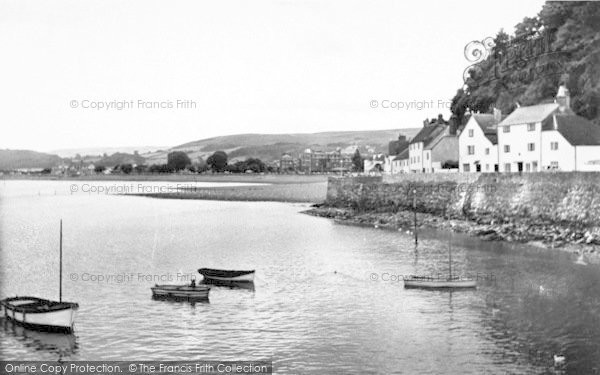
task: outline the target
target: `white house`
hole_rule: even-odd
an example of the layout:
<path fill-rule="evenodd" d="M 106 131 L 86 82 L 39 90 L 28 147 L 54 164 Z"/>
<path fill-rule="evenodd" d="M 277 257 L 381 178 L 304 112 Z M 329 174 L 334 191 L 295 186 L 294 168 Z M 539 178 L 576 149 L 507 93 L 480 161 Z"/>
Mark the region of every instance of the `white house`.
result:
<path fill-rule="evenodd" d="M 409 152 L 408 148 L 403 151 L 397 155 L 391 157 L 391 174 L 410 173 Z"/>
<path fill-rule="evenodd" d="M 570 108 L 570 99 L 568 90 L 562 85 L 558 91 L 555 103 L 542 104 L 518 108 L 498 125 L 498 157 L 501 172 L 532 172 L 548 170 L 575 171 L 600 171 L 600 126 L 595 125 L 586 119 L 574 114 Z"/>
<path fill-rule="evenodd" d="M 495 114 L 472 114 L 459 137 L 459 172 L 498 172 L 498 150 L 497 145 L 498 141 L 497 132 L 497 126 L 501 118 L 501 114 L 499 110 L 495 110 Z"/>

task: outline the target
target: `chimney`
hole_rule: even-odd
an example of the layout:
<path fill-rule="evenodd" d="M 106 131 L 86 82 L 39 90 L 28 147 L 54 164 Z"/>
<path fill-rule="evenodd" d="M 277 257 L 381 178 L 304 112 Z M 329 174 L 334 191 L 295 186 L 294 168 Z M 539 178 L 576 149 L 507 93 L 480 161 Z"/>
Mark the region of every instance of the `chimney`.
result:
<path fill-rule="evenodd" d="M 565 110 L 570 110 L 570 95 L 569 91 L 566 87 L 566 86 L 561 84 L 558 89 L 558 90 L 555 101 L 559 106 L 560 113 L 561 112 L 565 112 Z"/>
<path fill-rule="evenodd" d="M 493 113 L 494 121 L 496 125 L 500 123 L 502 118 L 502 114 L 501 110 L 497 108 L 493 108 Z"/>
<path fill-rule="evenodd" d="M 453 135 L 453 136 L 457 134 L 457 130 L 458 126 L 457 121 L 455 118 L 450 118 L 449 123 L 449 135 Z"/>
<path fill-rule="evenodd" d="M 438 114 L 437 123 L 440 124 L 444 124 L 445 122 L 443 118 L 443 115 L 442 114 Z"/>

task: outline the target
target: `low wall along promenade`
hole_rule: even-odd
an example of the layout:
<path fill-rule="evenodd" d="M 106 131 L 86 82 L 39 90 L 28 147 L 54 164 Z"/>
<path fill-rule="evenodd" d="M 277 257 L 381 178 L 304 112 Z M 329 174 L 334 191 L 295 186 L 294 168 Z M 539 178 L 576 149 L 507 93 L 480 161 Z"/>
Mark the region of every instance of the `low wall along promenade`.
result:
<path fill-rule="evenodd" d="M 415 200 L 417 212 L 431 214 L 451 219 L 464 219 L 482 223 L 494 223 L 525 222 L 531 225 L 560 225 L 564 227 L 585 228 L 597 233 L 600 226 L 600 173 L 563 172 L 552 173 L 507 174 L 405 174 L 392 176 L 370 177 L 330 178 L 328 184 L 326 206 L 353 210 L 358 213 L 365 212 L 391 213 L 402 211 L 412 211 Z"/>

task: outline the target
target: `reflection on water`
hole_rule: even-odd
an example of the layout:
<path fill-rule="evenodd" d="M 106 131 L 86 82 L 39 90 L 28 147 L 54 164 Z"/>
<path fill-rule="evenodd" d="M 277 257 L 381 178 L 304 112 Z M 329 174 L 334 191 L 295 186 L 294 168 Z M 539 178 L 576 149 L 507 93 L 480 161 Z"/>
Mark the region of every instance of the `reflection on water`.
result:
<path fill-rule="evenodd" d="M 7 181 L 0 191 L 0 298 L 17 294 L 58 298 L 58 219 L 64 221 L 64 299 L 79 302 L 75 350 L 61 354 L 69 359 L 147 359 L 164 360 L 273 358 L 277 373 L 554 373 L 553 354 L 564 353 L 566 373 L 594 373 L 600 366 L 600 270 L 597 265 L 576 265 L 574 255 L 429 231 L 420 232 L 417 252 L 411 235 L 401 231 L 388 231 L 337 225 L 328 220 L 298 213 L 306 206 L 290 204 L 169 200 L 107 195 L 37 195 L 37 191 L 54 190 L 53 182 Z M 202 267 L 230 269 L 256 269 L 255 290 L 213 286 L 209 303 L 162 302 L 150 299 L 153 284 L 184 284 Z M 479 278 L 477 290 L 451 292 L 404 289 L 400 275 L 448 273 L 448 241 L 452 241 L 453 274 Z M 0 343 L 3 358 L 57 359 L 57 351 L 33 348 L 11 331 L 1 330 Z"/>
<path fill-rule="evenodd" d="M 47 352 L 53 354 L 57 359 L 68 358 L 77 353 L 77 339 L 75 335 L 71 333 L 57 333 L 41 332 L 25 328 L 7 319 L 1 318 L 2 335 L 8 340 L 2 344 L 10 345 L 12 340 L 11 350 L 21 347 L 25 353 Z"/>

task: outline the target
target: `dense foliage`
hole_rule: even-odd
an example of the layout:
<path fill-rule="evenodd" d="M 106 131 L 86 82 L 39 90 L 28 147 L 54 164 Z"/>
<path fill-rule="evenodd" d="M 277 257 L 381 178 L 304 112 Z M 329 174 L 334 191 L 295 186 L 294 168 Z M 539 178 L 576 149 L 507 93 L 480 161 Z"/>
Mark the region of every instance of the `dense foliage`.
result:
<path fill-rule="evenodd" d="M 185 152 L 179 151 L 173 151 L 168 154 L 167 159 L 167 163 L 168 167 L 176 171 L 182 170 L 186 168 L 191 165 L 191 161 L 189 157 Z"/>
<path fill-rule="evenodd" d="M 555 97 L 559 84 L 565 84 L 570 91 L 572 109 L 578 114 L 600 124 L 600 2 L 546 2 L 539 14 L 532 18 L 527 17 L 515 27 L 515 35 L 510 35 L 501 30 L 493 40 L 493 47 L 482 55 L 483 60 L 478 62 L 470 69 L 463 88 L 458 91 L 452 101 L 452 115 L 464 124 L 464 114 L 469 110 L 483 113 L 491 111 L 492 107 L 500 108 L 505 115 L 511 112 L 519 105 L 531 105 L 550 101 Z M 471 56 L 478 56 L 477 51 Z"/>
<path fill-rule="evenodd" d="M 206 161 L 209 167 L 215 172 L 224 172 L 227 165 L 228 156 L 227 155 L 224 151 L 215 151 Z"/>

